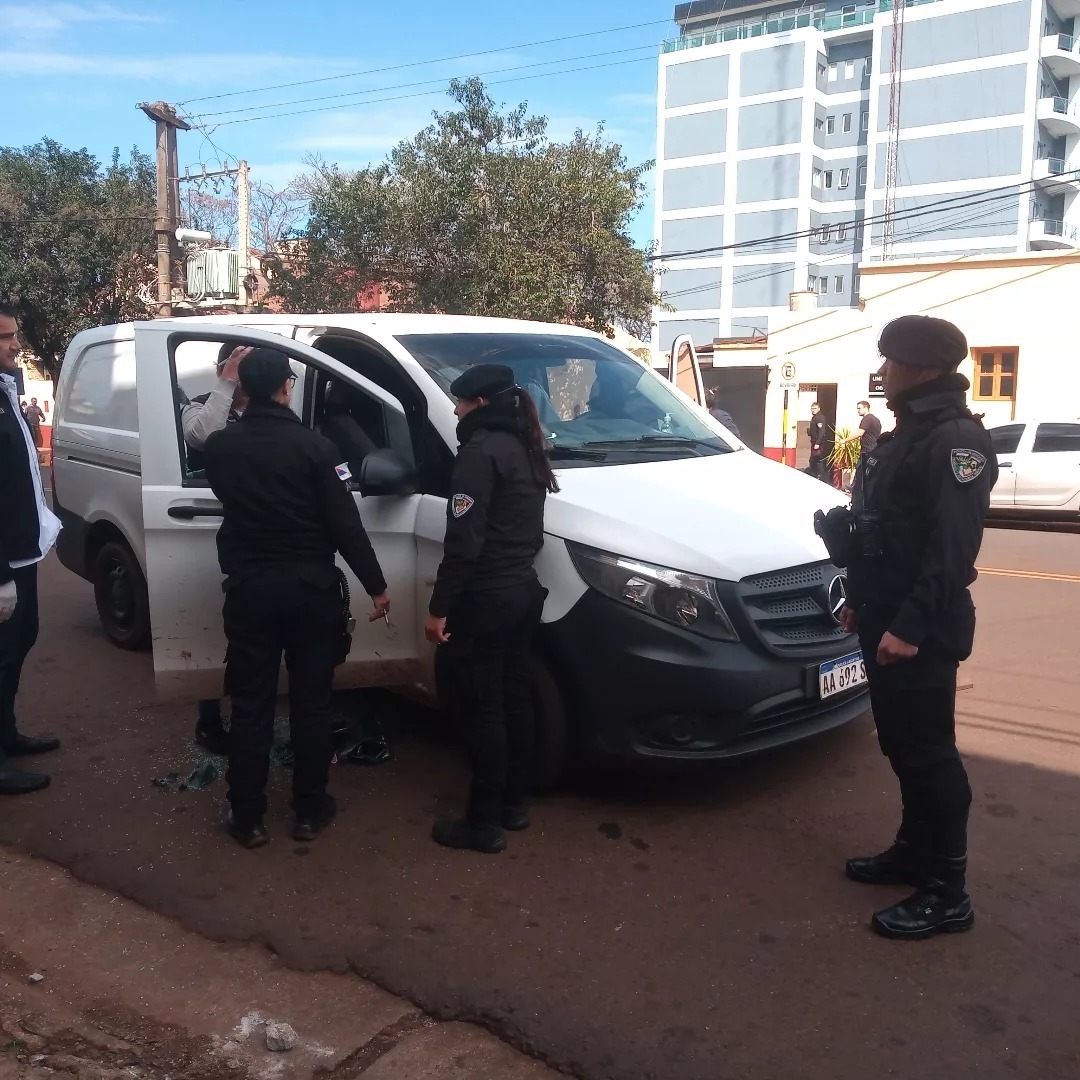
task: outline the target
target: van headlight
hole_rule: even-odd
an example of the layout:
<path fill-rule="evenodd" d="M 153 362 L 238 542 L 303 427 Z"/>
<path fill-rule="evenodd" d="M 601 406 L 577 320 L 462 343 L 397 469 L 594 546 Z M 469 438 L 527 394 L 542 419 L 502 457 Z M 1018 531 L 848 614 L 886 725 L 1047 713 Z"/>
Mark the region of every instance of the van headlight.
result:
<path fill-rule="evenodd" d="M 566 542 L 576 568 L 588 585 L 605 595 L 662 621 L 719 641 L 738 642 L 738 636 L 718 597 L 715 583 L 710 579 L 694 574 L 654 565 Z"/>

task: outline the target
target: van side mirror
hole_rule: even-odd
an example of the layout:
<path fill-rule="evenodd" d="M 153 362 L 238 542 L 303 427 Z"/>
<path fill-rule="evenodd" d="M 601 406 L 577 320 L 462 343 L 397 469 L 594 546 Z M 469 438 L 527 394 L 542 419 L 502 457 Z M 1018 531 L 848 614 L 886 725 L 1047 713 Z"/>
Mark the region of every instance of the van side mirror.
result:
<path fill-rule="evenodd" d="M 392 495 L 405 496 L 415 493 L 417 486 L 417 478 L 414 466 L 400 453 L 391 449 L 376 449 L 366 455 L 360 468 L 359 488 L 362 496 L 383 495 Z"/>

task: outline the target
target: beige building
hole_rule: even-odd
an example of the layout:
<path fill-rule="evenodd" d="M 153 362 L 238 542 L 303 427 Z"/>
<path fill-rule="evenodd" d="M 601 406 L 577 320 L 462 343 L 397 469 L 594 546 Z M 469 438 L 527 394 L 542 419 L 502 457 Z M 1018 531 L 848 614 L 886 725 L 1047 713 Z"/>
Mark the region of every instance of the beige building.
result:
<path fill-rule="evenodd" d="M 861 269 L 860 308 L 818 309 L 810 305 L 773 322 L 765 350 L 768 378 L 764 414 L 764 446 L 767 456 L 779 458 L 784 432 L 783 392 L 779 385 L 784 364 L 794 364 L 797 389 L 790 391 L 787 430 L 790 465 L 805 463 L 805 432 L 812 401 L 820 399 L 824 412 L 835 415 L 838 429 L 857 427 L 856 404 L 865 398 L 888 431 L 895 421 L 882 396 L 874 393 L 870 376 L 881 366 L 876 344 L 881 328 L 896 316 L 914 313 L 933 315 L 954 321 L 968 337 L 972 355 L 961 369 L 972 383 L 971 402 L 974 412 L 985 413 L 987 426 L 1018 418 L 1076 419 L 1080 412 L 1080 253 L 1033 252 L 1006 256 L 974 256 L 958 260 L 925 260 L 864 265 Z M 714 361 L 720 365 L 761 365 L 762 348 L 732 346 Z M 792 305 L 813 304 L 812 297 L 796 293 Z"/>

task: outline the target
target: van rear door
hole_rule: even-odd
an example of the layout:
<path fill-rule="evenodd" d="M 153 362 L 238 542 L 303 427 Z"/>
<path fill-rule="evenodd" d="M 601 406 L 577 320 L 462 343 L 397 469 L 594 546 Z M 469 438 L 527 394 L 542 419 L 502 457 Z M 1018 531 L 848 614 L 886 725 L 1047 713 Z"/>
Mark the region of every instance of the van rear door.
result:
<path fill-rule="evenodd" d="M 361 396 L 371 410 L 383 410 L 385 432 L 407 431 L 401 404 L 389 393 L 327 355 L 275 333 L 218 322 L 194 330 L 190 321 L 162 320 L 135 325 L 137 388 L 141 444 L 143 517 L 156 679 L 159 695 L 166 698 L 205 698 L 221 696 L 226 644 L 221 622 L 222 590 L 215 540 L 223 509 L 202 475 L 190 469 L 179 420 L 182 401 L 213 385 L 214 362 L 222 345 L 271 347 L 287 354 L 298 377 L 293 407 L 309 426 L 315 422 L 328 379 Z M 418 661 L 415 616 L 415 496 L 381 496 L 363 499 L 357 490 L 355 497 L 386 577 L 394 605 L 389 622 L 367 623 L 368 598 L 346 566 L 357 623 L 350 657 L 337 671 L 338 685 L 380 685 L 415 682 Z M 393 499 L 393 513 L 379 505 Z"/>

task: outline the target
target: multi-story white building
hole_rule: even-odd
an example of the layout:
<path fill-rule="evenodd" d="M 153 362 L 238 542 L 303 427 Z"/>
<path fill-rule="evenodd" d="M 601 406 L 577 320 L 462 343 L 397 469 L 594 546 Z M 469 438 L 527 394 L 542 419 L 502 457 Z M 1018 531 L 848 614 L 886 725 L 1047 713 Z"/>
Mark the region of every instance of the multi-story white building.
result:
<path fill-rule="evenodd" d="M 681 36 L 664 44 L 659 66 L 656 220 L 661 289 L 671 309 L 657 311 L 657 346 L 665 349 L 682 332 L 701 342 L 768 331 L 770 315 L 787 308 L 792 291 L 815 290 L 821 306 L 849 306 L 858 303 L 860 263 L 882 260 L 893 19 L 892 0 L 818 0 L 814 3 L 695 0 L 674 10 Z M 1080 0 L 907 0 L 902 54 L 899 162 L 891 256 L 898 259 L 1080 248 Z"/>

